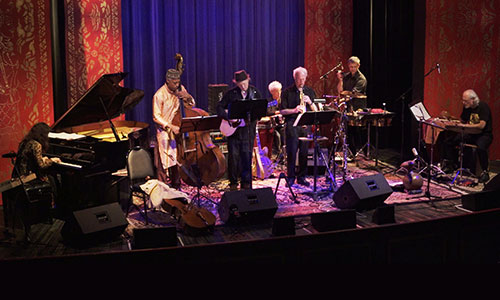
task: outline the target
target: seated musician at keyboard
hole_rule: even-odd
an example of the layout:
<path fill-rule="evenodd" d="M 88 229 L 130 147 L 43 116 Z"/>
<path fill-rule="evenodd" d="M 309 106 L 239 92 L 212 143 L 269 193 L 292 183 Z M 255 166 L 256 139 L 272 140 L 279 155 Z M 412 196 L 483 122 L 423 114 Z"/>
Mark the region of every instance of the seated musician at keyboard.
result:
<path fill-rule="evenodd" d="M 49 146 L 49 139 L 48 135 L 51 128 L 45 123 L 41 122 L 34 125 L 19 144 L 16 161 L 16 168 L 13 170 L 12 177 L 26 176 L 31 173 L 35 173 L 38 179 L 46 181 L 49 181 L 49 176 L 46 171 L 54 162 L 62 162 L 58 157 L 49 158 L 42 155 L 42 152 L 47 151 Z M 16 174 L 16 170 L 18 170 L 20 174 Z"/>
<path fill-rule="evenodd" d="M 33 173 L 37 176 L 37 181 L 43 181 L 51 184 L 55 199 L 57 199 L 57 190 L 56 182 L 53 176 L 49 175 L 48 170 L 51 165 L 55 163 L 61 163 L 60 159 L 56 157 L 50 158 L 41 155 L 42 153 L 47 151 L 49 146 L 49 139 L 48 135 L 51 128 L 45 123 L 41 122 L 34 125 L 22 140 L 19 145 L 14 169 L 12 173 L 12 177 L 15 178 Z"/>
<path fill-rule="evenodd" d="M 463 92 L 462 98 L 463 108 L 458 125 L 470 129 L 476 128 L 482 131 L 478 134 L 464 134 L 464 142 L 468 144 L 472 144 L 477 146 L 477 152 L 480 164 L 483 171 L 480 176 L 479 182 L 483 183 L 489 180 L 489 176 L 488 169 L 489 165 L 488 154 L 488 149 L 491 144 L 493 139 L 492 128 L 492 118 L 491 111 L 487 103 L 480 100 L 478 96 L 474 90 L 468 89 Z M 444 172 L 451 171 L 457 168 L 458 162 L 458 154 L 457 149 L 461 141 L 461 134 L 454 132 L 446 131 L 446 135 L 443 140 L 442 148 Z"/>

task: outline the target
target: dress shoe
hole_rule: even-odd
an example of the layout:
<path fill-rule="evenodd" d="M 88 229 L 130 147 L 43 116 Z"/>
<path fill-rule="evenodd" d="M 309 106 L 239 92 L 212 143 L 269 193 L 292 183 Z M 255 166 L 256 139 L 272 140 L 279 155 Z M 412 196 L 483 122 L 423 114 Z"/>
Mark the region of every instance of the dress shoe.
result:
<path fill-rule="evenodd" d="M 308 182 L 303 178 L 298 178 L 297 181 L 298 184 L 308 187 L 310 186 L 309 182 Z"/>
<path fill-rule="evenodd" d="M 479 178 L 478 182 L 481 183 L 485 183 L 490 179 L 489 174 L 489 172 L 485 170 L 485 171 L 482 172 Z"/>

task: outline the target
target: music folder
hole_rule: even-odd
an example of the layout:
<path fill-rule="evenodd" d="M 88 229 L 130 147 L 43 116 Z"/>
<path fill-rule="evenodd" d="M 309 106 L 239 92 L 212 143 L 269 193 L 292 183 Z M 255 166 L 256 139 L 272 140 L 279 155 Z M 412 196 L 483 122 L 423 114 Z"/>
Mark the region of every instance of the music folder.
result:
<path fill-rule="evenodd" d="M 330 123 L 336 114 L 339 114 L 339 112 L 335 110 L 330 110 L 328 111 L 308 111 L 298 115 L 295 121 L 293 126 L 312 125 L 317 125 L 326 124 Z"/>
<path fill-rule="evenodd" d="M 249 114 L 252 121 L 259 119 L 267 115 L 267 109 L 268 103 L 267 99 L 253 99 L 251 100 L 238 100 L 229 104 L 228 109 L 228 119 L 243 119 L 247 120 Z"/>

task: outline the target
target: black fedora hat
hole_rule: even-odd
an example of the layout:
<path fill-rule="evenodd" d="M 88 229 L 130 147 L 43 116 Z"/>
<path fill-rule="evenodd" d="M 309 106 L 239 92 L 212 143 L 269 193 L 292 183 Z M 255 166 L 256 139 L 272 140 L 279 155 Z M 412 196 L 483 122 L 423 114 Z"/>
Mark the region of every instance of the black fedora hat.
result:
<path fill-rule="evenodd" d="M 249 78 L 249 77 L 248 73 L 244 70 L 239 70 L 241 71 L 236 71 L 234 74 L 234 79 L 232 79 L 236 82 L 240 82 L 245 80 Z"/>

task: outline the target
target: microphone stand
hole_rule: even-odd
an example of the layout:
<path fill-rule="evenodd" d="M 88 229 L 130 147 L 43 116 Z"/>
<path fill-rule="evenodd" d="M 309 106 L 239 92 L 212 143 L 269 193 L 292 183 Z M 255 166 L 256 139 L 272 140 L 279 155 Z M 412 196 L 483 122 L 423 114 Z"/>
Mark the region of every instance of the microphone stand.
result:
<path fill-rule="evenodd" d="M 321 76 L 320 75 L 320 80 L 324 80 L 323 83 L 323 97 L 325 97 L 326 93 L 326 79 L 328 79 L 328 75 L 332 72 L 339 68 L 340 67 L 342 67 L 342 62 L 339 62 L 338 64 L 331 69 L 326 73 Z"/>
<path fill-rule="evenodd" d="M 407 95 L 412 89 L 412 87 L 409 87 L 406 91 L 397 98 L 394 102 L 401 100 L 402 105 L 401 114 L 401 140 L 400 159 L 400 163 L 404 162 L 405 161 L 403 156 L 404 148 L 404 142 L 405 130 L 404 132 L 405 126 L 405 99 Z M 436 65 L 430 69 L 423 77 L 424 79 L 429 75 L 435 70 L 437 69 L 437 65 Z"/>
<path fill-rule="evenodd" d="M 434 206 L 434 204 L 432 200 L 434 198 L 438 199 L 442 199 L 442 197 L 438 196 L 432 196 L 430 192 L 431 171 L 432 167 L 432 164 L 433 163 L 429 164 L 418 155 L 418 153 L 414 153 L 414 154 L 418 161 L 424 164 L 426 169 L 427 169 L 427 186 L 424 195 L 429 199 L 431 206 Z"/>

